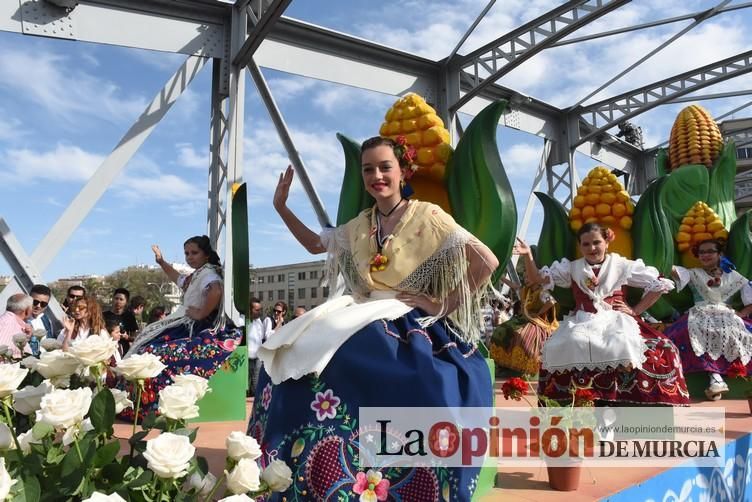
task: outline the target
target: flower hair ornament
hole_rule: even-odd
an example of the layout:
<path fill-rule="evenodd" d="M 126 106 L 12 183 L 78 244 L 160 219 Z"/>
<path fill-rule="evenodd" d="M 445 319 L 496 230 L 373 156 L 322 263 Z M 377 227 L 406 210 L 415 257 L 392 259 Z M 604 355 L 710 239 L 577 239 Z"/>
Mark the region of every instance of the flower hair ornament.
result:
<path fill-rule="evenodd" d="M 414 146 L 408 144 L 404 135 L 398 135 L 395 139 L 394 153 L 398 160 L 401 168 L 405 168 L 404 177 L 405 181 L 409 181 L 417 170 L 419 166 L 414 163 L 417 156 L 417 151 Z"/>
<path fill-rule="evenodd" d="M 614 231 L 610 228 L 607 227 L 605 230 L 605 239 L 607 243 L 610 243 L 614 241 L 616 237 Z"/>

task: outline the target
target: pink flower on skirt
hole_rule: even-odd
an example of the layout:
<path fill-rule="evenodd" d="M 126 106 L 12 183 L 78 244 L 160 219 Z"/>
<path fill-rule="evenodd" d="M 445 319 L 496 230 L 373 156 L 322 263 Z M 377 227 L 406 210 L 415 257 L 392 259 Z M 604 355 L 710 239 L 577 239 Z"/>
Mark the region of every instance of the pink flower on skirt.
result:
<path fill-rule="evenodd" d="M 378 471 L 368 470 L 367 473 L 359 472 L 356 476 L 356 482 L 353 487 L 353 492 L 360 495 L 359 502 L 374 502 L 387 500 L 390 483 L 387 479 L 382 479 L 382 473 Z"/>
<path fill-rule="evenodd" d="M 316 393 L 314 401 L 311 402 L 310 409 L 316 412 L 317 421 L 323 421 L 328 418 L 334 419 L 336 416 L 336 409 L 340 402 L 340 398 L 336 397 L 331 389 L 326 389 L 323 393 L 319 392 Z"/>

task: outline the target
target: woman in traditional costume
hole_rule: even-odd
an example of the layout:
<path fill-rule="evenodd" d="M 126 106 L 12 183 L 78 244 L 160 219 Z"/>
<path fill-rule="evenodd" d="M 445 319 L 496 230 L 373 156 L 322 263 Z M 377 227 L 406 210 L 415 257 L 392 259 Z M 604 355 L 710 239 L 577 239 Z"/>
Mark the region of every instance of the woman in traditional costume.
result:
<path fill-rule="evenodd" d="M 520 240 L 515 247 L 515 253 L 526 256 L 526 269 L 536 272 L 545 289 L 550 290 L 556 286 L 572 288 L 576 304 L 573 312 L 565 318 L 544 345 L 542 355 L 542 367 L 539 377 L 539 391 L 548 398 L 560 401 L 570 401 L 576 389 L 591 389 L 599 401 L 608 402 L 683 405 L 688 403 L 689 396 L 681 367 L 678 350 L 670 340 L 646 324 L 639 316 L 662 295 L 673 289 L 673 282 L 660 277 L 656 268 L 647 266 L 640 260 L 630 260 L 607 251 L 609 242 L 613 239 L 613 231 L 596 223 L 586 223 L 577 233 L 582 258 L 572 261 L 564 259 L 538 271 L 528 246 Z M 635 306 L 626 304 L 626 286 L 643 289 L 645 294 Z"/>
<path fill-rule="evenodd" d="M 207 236 L 194 236 L 185 241 L 184 248 L 186 263 L 195 270 L 190 274 L 180 274 L 164 259 L 158 246 L 152 246 L 156 261 L 168 277 L 183 290 L 183 304 L 167 317 L 148 325 L 136 339 L 126 355 L 150 353 L 158 356 L 167 367 L 159 376 L 146 381 L 142 397 L 141 409 L 144 414 L 156 410 L 158 403 L 158 394 L 161 389 L 171 384 L 173 376 L 180 374 L 192 374 L 209 379 L 230 355 L 239 342 L 241 334 L 235 327 L 226 325 L 222 300 L 223 292 L 223 277 L 219 257 L 213 249 Z M 124 410 L 124 415 L 129 419 L 133 409 Z"/>
<path fill-rule="evenodd" d="M 556 319 L 555 300 L 549 291 L 544 290 L 537 284 L 523 286 L 519 291 L 520 303 L 520 313 L 496 328 L 491 339 L 490 353 L 494 360 L 499 366 L 530 375 L 535 375 L 539 373 L 542 347 L 551 334 L 559 326 Z"/>
<path fill-rule="evenodd" d="M 477 483 L 478 468 L 360 468 L 361 442 L 379 437 L 379 432 L 358 426 L 358 407 L 491 407 L 492 384 L 488 367 L 476 344 L 480 336 L 481 301 L 491 274 L 499 263 L 491 251 L 436 205 L 402 197 L 401 185 L 411 166 L 408 147 L 378 136 L 362 144 L 362 175 L 366 190 L 377 203 L 344 225 L 317 234 L 306 227 L 285 205 L 294 173 L 290 167 L 280 178 L 274 198 L 275 208 L 298 241 L 311 253 L 328 252 L 328 279 L 333 285 L 341 273 L 351 294 L 331 299 L 280 328 L 258 351 L 264 367 L 258 386 L 248 433 L 258 439 L 263 451 L 262 464 L 281 459 L 293 468 L 293 485 L 279 497 L 288 501 L 330 500 L 339 496 L 352 500 L 409 500 L 413 502 L 444 500 L 470 500 Z"/>
<path fill-rule="evenodd" d="M 694 306 L 678 320 L 665 330 L 665 335 L 671 339 L 679 349 L 685 373 L 708 372 L 710 382 L 705 394 L 711 400 L 717 400 L 729 389 L 722 376 L 734 372 L 733 366 L 745 366 L 747 371 L 752 371 L 752 321 L 746 318 L 752 311 L 752 287 L 747 279 L 735 270 L 732 263 L 722 256 L 723 242 L 712 239 L 701 242 L 692 249 L 702 266 L 697 268 L 674 267 L 673 274 L 679 291 L 688 285 L 694 298 Z M 735 293 L 740 293 L 743 309 L 737 313 L 730 305 Z"/>

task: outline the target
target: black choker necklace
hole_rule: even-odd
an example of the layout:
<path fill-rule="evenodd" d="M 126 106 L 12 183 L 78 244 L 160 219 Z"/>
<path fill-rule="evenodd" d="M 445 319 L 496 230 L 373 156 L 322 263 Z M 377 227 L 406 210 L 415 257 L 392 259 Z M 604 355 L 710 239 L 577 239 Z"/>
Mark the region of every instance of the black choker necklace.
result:
<path fill-rule="evenodd" d="M 379 210 L 377 205 L 377 211 L 382 217 L 386 218 L 390 216 L 400 205 L 403 200 L 405 200 L 406 199 L 402 198 L 386 213 L 384 213 Z"/>

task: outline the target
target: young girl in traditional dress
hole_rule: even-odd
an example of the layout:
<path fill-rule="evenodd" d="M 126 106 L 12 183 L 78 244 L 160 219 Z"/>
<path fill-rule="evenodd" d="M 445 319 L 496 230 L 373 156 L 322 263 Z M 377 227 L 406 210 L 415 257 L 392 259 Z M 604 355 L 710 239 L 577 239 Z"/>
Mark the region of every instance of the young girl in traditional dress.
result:
<path fill-rule="evenodd" d="M 673 282 L 660 276 L 655 268 L 644 265 L 641 260 L 630 260 L 606 251 L 614 233 L 596 223 L 589 223 L 582 226 L 577 235 L 582 258 L 572 261 L 564 259 L 538 271 L 528 246 L 520 240 L 515 247 L 515 253 L 525 256 L 526 268 L 537 272 L 545 290 L 556 286 L 572 288 L 576 304 L 573 312 L 562 321 L 543 347 L 540 392 L 549 398 L 561 401 L 571 400 L 574 390 L 582 388 L 591 389 L 599 401 L 679 405 L 687 404 L 689 398 L 677 349 L 670 340 L 647 325 L 639 316 L 662 295 L 673 289 Z M 637 305 L 631 306 L 626 303 L 626 286 L 644 289 L 644 295 Z"/>
<path fill-rule="evenodd" d="M 718 400 L 728 388 L 721 375 L 727 375 L 733 364 L 746 366 L 746 371 L 752 371 L 752 333 L 752 321 L 746 318 L 752 311 L 752 287 L 747 279 L 735 270 L 728 260 L 722 256 L 723 242 L 714 239 L 701 242 L 692 249 L 702 266 L 697 268 L 674 267 L 673 272 L 679 290 L 689 286 L 694 298 L 694 306 L 684 315 L 670 326 L 664 333 L 679 347 L 683 368 L 686 373 L 707 372 L 710 381 L 705 393 L 709 400 Z M 737 313 L 730 306 L 731 298 L 740 291 L 744 308 Z"/>
<path fill-rule="evenodd" d="M 478 468 L 386 468 L 370 470 L 361 466 L 362 443 L 379 438 L 378 431 L 360 429 L 358 422 L 358 407 L 489 407 L 492 403 L 492 384 L 486 362 L 477 348 L 483 291 L 498 263 L 491 251 L 434 204 L 404 199 L 400 187 L 410 167 L 404 146 L 378 136 L 362 144 L 362 176 L 366 191 L 375 199 L 375 205 L 342 226 L 317 234 L 306 227 L 285 205 L 293 175 L 291 167 L 281 176 L 274 198 L 275 208 L 298 241 L 312 253 L 328 252 L 330 285 L 341 273 L 351 294 L 332 299 L 279 328 L 258 352 L 263 365 L 248 431 L 263 448 L 262 463 L 283 459 L 293 470 L 293 485 L 283 494 L 273 494 L 287 501 L 329 500 L 341 496 L 351 500 L 470 501 L 477 482 Z"/>

